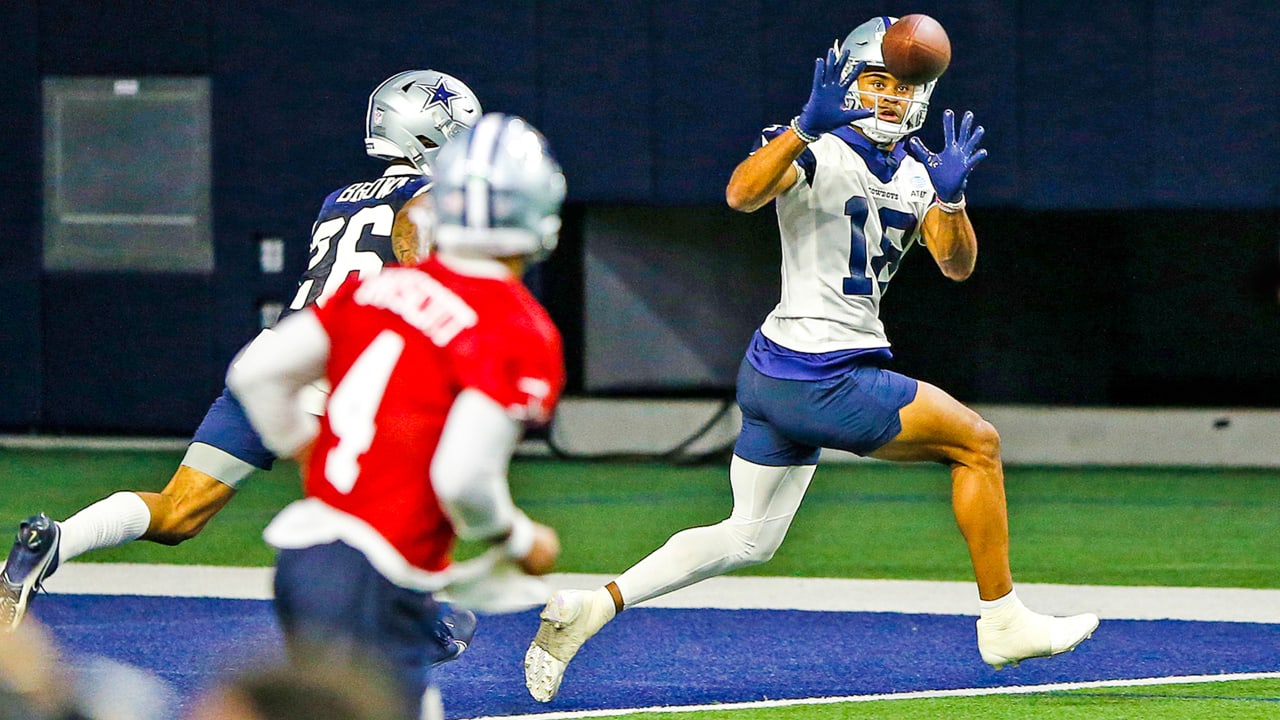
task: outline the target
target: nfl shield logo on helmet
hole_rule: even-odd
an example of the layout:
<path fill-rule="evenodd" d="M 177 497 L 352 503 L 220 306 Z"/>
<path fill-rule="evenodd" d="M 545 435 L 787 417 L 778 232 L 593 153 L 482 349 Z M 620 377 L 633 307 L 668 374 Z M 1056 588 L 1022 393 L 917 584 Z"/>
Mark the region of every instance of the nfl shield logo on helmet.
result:
<path fill-rule="evenodd" d="M 379 107 L 374 107 L 372 114 L 372 121 L 373 125 L 381 125 L 383 120 L 384 114 L 384 110 Z"/>

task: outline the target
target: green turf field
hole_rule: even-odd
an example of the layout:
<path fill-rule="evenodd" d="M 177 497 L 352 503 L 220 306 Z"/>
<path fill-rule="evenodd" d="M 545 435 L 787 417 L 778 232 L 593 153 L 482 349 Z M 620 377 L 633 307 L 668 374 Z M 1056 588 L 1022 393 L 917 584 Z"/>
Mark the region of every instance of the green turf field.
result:
<path fill-rule="evenodd" d="M 616 716 L 630 720 L 841 720 L 864 719 L 887 720 L 1025 720 L 1029 718 L 1059 720 L 1274 720 L 1280 717 L 1280 680 L 1254 680 L 1223 683 L 1191 684 L 1144 687 L 1113 687 L 1072 691 L 971 697 L 950 697 L 716 711 L 647 713 Z"/>
<path fill-rule="evenodd" d="M 1070 468 L 1010 468 L 1007 473 L 1013 567 L 1018 581 L 1081 584 L 1202 586 L 1280 588 L 1280 471 Z M 746 572 L 760 575 L 953 580 L 971 580 L 967 556 L 949 508 L 949 476 L 940 466 L 872 464 L 824 465 L 818 473 L 786 541 L 772 562 Z M 661 465 L 521 460 L 512 465 L 512 486 L 518 502 L 534 517 L 559 529 L 564 547 L 562 572 L 617 573 L 683 527 L 720 521 L 731 509 L 727 473 L 723 466 L 674 467 Z M 159 490 L 177 465 L 180 453 L 45 451 L 0 450 L 0 517 L 16 521 L 41 510 L 59 519 L 118 489 Z M 296 467 L 282 463 L 276 470 L 251 477 L 237 497 L 198 538 L 175 549 L 143 543 L 86 555 L 81 560 L 243 565 L 269 565 L 272 558 L 259 533 L 275 512 L 299 493 Z"/>
<path fill-rule="evenodd" d="M 1007 472 L 1014 574 L 1017 581 L 1080 584 L 1280 588 L 1280 472 L 1203 469 L 1010 468 Z M 772 562 L 748 571 L 758 575 L 953 580 L 971 580 L 967 556 L 949 509 L 949 475 L 940 467 L 873 464 L 823 465 L 785 543 Z M 726 467 L 520 460 L 512 468 L 513 494 L 530 515 L 559 529 L 564 549 L 560 571 L 616 574 L 685 526 L 715 522 L 729 513 L 730 501 Z M 1280 718 L 1280 679 L 1194 685 L 1097 689 L 1012 696 L 922 699 L 758 709 L 635 715 L 647 719 L 721 720 L 863 718 L 1173 718 Z M 0 449 L 0 523 L 43 510 L 60 519 L 86 504 L 120 489 L 159 490 L 177 465 L 182 453 L 133 452 L 27 451 Z M 199 538 L 174 549 L 141 542 L 84 556 L 80 560 L 241 565 L 270 565 L 273 556 L 260 539 L 261 530 L 279 508 L 299 494 L 296 468 L 286 462 L 270 473 L 258 473 Z"/>

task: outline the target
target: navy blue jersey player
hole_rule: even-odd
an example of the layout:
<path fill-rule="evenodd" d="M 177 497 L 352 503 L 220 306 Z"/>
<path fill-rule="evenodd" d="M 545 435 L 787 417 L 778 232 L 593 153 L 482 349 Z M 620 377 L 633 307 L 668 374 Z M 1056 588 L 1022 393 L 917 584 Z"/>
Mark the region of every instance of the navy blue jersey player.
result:
<path fill-rule="evenodd" d="M 382 82 L 370 96 L 366 116 L 366 152 L 389 163 L 382 176 L 342 186 L 327 197 L 312 230 L 309 262 L 286 314 L 330 295 L 349 277 L 375 275 L 387 262 L 413 263 L 417 258 L 416 236 L 409 212 L 429 190 L 432 161 L 439 148 L 475 123 L 483 113 L 475 94 L 457 78 L 430 69 L 402 72 Z M 176 472 L 161 492 L 116 492 L 58 523 L 41 513 L 22 522 L 0 578 L 0 630 L 17 626 L 39 584 L 64 561 L 88 551 L 143 539 L 173 546 L 197 535 L 208 521 L 232 498 L 239 483 L 256 469 L 269 469 L 275 459 L 252 429 L 239 403 L 226 390 L 209 408 Z"/>

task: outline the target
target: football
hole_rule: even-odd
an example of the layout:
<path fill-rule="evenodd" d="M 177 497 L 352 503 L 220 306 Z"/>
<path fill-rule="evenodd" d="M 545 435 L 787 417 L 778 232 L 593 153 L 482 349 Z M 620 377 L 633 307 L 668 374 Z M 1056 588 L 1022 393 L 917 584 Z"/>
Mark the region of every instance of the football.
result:
<path fill-rule="evenodd" d="M 920 85 L 938 79 L 948 67 L 951 57 L 951 49 L 948 35 L 937 20 L 925 14 L 910 14 L 902 17 L 888 28 L 882 40 L 882 52 L 886 68 L 897 80 L 913 85 Z"/>

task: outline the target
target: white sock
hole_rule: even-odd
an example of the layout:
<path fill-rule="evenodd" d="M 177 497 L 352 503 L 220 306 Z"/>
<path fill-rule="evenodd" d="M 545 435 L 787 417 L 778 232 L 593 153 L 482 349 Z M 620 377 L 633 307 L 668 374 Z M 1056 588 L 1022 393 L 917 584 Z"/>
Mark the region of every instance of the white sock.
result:
<path fill-rule="evenodd" d="M 419 720 L 443 720 L 445 717 L 441 693 L 438 687 L 434 686 L 429 686 L 425 691 L 421 701 Z"/>
<path fill-rule="evenodd" d="M 151 515 L 147 504 L 134 492 L 118 492 L 86 507 L 60 523 L 59 563 L 65 562 L 87 551 L 121 545 L 139 538 L 146 532 L 151 520 Z"/>
<path fill-rule="evenodd" d="M 1010 592 L 1003 596 L 994 600 L 980 600 L 979 605 L 981 617 L 991 617 L 1005 615 L 1012 612 L 1021 607 L 1021 602 L 1018 598 L 1015 590 L 1011 589 Z"/>
<path fill-rule="evenodd" d="M 599 604 L 600 607 L 607 607 L 608 611 L 606 615 L 605 621 L 611 620 L 616 614 L 616 605 L 612 595 L 606 587 L 600 587 L 592 591 L 594 598 L 593 604 Z"/>

